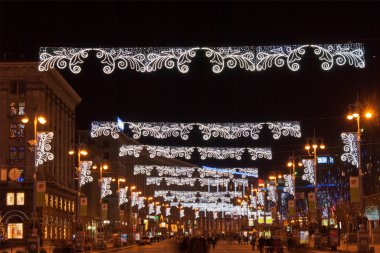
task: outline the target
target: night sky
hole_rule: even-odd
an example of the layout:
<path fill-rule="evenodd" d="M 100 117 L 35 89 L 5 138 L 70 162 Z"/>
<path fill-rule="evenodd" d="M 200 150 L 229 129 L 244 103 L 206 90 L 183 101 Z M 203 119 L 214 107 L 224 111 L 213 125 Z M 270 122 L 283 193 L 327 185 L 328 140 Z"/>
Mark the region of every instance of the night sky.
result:
<path fill-rule="evenodd" d="M 359 93 L 359 100 L 374 104 L 379 110 L 380 64 L 380 4 L 373 2 L 289 2 L 233 2 L 189 2 L 185 3 L 169 2 L 57 2 L 0 2 L 1 55 L 8 60 L 21 59 L 38 61 L 39 47 L 117 47 L 256 46 L 331 43 L 365 43 L 366 69 L 359 69 L 347 65 L 343 67 L 334 66 L 330 71 L 322 70 L 318 59 L 309 48 L 302 60 L 300 70 L 294 73 L 287 68 L 274 68 L 260 72 L 250 72 L 240 69 L 226 69 L 220 74 L 212 73 L 210 61 L 201 51 L 193 59 L 188 74 L 182 74 L 176 70 L 161 70 L 151 73 L 138 73 L 132 70 L 116 70 L 110 75 L 104 74 L 100 63 L 92 53 L 84 63 L 80 74 L 73 74 L 66 70 L 60 71 L 83 99 L 77 110 L 77 123 L 80 129 L 89 129 L 92 120 L 114 120 L 117 115 L 128 121 L 209 122 L 223 122 L 302 121 L 302 139 L 289 137 L 273 140 L 268 132 L 264 131 L 257 142 L 247 138 L 225 141 L 218 139 L 206 142 L 202 141 L 199 130 L 193 130 L 189 141 L 174 139 L 164 140 L 142 139 L 143 143 L 161 145 L 192 146 L 273 147 L 274 161 L 261 164 L 267 170 L 283 165 L 294 149 L 298 155 L 305 155 L 303 148 L 307 137 L 312 137 L 314 128 L 318 137 L 324 137 L 329 153 L 340 153 L 342 148 L 339 134 L 343 131 L 355 131 L 355 124 L 345 120 L 348 104 L 353 103 Z M 222 166 L 258 166 L 245 157 L 241 162 L 226 160 L 221 162 L 206 160 L 205 165 Z M 379 126 L 375 123 L 363 125 L 371 133 L 379 133 Z"/>

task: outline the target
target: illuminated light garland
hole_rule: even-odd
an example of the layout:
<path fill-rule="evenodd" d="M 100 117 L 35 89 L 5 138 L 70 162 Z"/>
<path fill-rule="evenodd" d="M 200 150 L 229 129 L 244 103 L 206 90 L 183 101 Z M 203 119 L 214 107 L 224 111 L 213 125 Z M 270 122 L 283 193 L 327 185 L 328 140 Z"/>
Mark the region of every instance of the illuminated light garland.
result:
<path fill-rule="evenodd" d="M 228 177 L 233 178 L 234 174 L 236 171 L 236 169 L 222 169 L 218 170 L 214 169 L 210 169 L 210 168 L 205 166 L 202 168 L 198 168 L 197 170 L 199 174 L 200 177 Z"/>
<path fill-rule="evenodd" d="M 276 189 L 276 187 L 272 185 L 271 184 L 268 188 L 268 193 L 267 200 L 271 201 L 275 203 L 277 202 Z"/>
<path fill-rule="evenodd" d="M 139 193 L 137 192 L 132 192 L 131 195 L 131 207 L 133 207 L 137 205 L 138 203 L 138 197 Z"/>
<path fill-rule="evenodd" d="M 161 177 L 147 177 L 146 180 L 146 184 L 148 185 L 157 184 L 155 185 L 160 185 L 162 180 L 164 179 Z"/>
<path fill-rule="evenodd" d="M 241 157 L 244 152 L 245 148 L 201 148 L 197 148 L 201 156 L 201 159 L 204 160 L 207 158 L 224 159 L 230 158 L 234 158 L 241 161 Z"/>
<path fill-rule="evenodd" d="M 146 146 L 146 148 L 150 154 L 150 157 L 153 158 L 157 156 L 161 156 L 163 157 L 170 158 L 183 157 L 187 159 L 191 159 L 191 154 L 193 153 L 194 149 L 193 147 L 180 147 L 160 146 Z"/>
<path fill-rule="evenodd" d="M 309 47 L 309 45 L 292 45 L 290 46 L 273 46 L 257 47 L 257 54 L 256 58 L 257 60 L 256 69 L 259 71 L 265 70 L 274 66 L 278 67 L 282 67 L 285 65 L 285 61 L 290 70 L 295 71 L 299 70 L 300 66 L 298 62 L 301 60 L 301 56 L 305 54 L 305 48 Z"/>
<path fill-rule="evenodd" d="M 119 191 L 119 206 L 121 206 L 123 204 L 128 202 L 127 193 L 127 188 L 120 188 Z"/>
<path fill-rule="evenodd" d="M 344 148 L 345 153 L 342 154 L 341 159 L 344 163 L 346 161 L 357 167 L 358 167 L 358 144 L 357 133 L 343 133 L 342 132 L 341 137 L 344 144 L 343 150 Z"/>
<path fill-rule="evenodd" d="M 256 168 L 240 168 L 238 169 L 242 176 L 242 178 L 251 177 L 259 178 L 258 177 L 258 169 Z"/>
<path fill-rule="evenodd" d="M 257 204 L 261 206 L 264 206 L 264 197 L 265 193 L 261 191 L 259 191 L 257 197 Z"/>
<path fill-rule="evenodd" d="M 172 208 L 168 207 L 165 209 L 165 216 L 170 216 L 171 214 L 170 210 L 171 211 L 170 209 Z"/>
<path fill-rule="evenodd" d="M 300 138 L 301 136 L 301 129 L 300 122 L 299 122 L 293 121 L 295 122 L 268 122 L 266 123 L 273 134 L 273 138 L 275 139 L 279 139 L 282 135 L 285 136 L 291 135 L 289 136 Z"/>
<path fill-rule="evenodd" d="M 54 136 L 54 132 L 38 132 L 37 135 L 36 153 L 35 162 L 35 166 L 41 165 L 45 162 L 49 161 L 54 160 L 54 156 L 53 153 L 49 152 L 51 149 L 51 142 Z"/>
<path fill-rule="evenodd" d="M 250 199 L 252 207 L 255 209 L 257 209 L 257 197 L 255 196 L 250 195 Z"/>
<path fill-rule="evenodd" d="M 158 204 L 155 208 L 155 214 L 157 215 L 161 214 L 161 206 L 159 205 Z"/>
<path fill-rule="evenodd" d="M 66 48 L 58 47 L 54 48 L 42 47 L 39 54 L 40 62 L 38 69 L 40 71 L 48 71 L 56 66 L 60 69 L 64 69 L 68 66 L 72 73 L 76 74 L 80 72 L 81 68 L 79 64 L 83 63 L 84 59 L 88 57 L 88 52 L 92 48 Z"/>
<path fill-rule="evenodd" d="M 180 209 L 180 218 L 183 218 L 185 216 L 184 209 Z"/>
<path fill-rule="evenodd" d="M 145 207 L 145 202 L 144 204 L 145 198 L 143 197 L 138 197 L 137 200 L 138 210 L 139 210 Z"/>
<path fill-rule="evenodd" d="M 154 166 L 137 165 L 134 165 L 134 175 L 141 174 L 145 174 L 149 176 L 151 175 L 151 172 L 154 168 Z"/>
<path fill-rule="evenodd" d="M 203 140 L 208 140 L 212 137 L 219 137 L 227 139 L 235 139 L 241 137 L 246 137 L 251 136 L 252 139 L 257 140 L 259 137 L 260 130 L 263 128 L 263 123 L 211 123 L 205 124 L 197 123 L 203 135 Z"/>
<path fill-rule="evenodd" d="M 134 155 L 132 156 L 139 157 L 140 155 L 140 154 L 144 147 L 143 145 L 122 145 L 120 148 L 119 156 Z"/>
<path fill-rule="evenodd" d="M 233 178 L 232 181 L 234 183 L 237 185 L 242 185 L 240 186 L 248 187 L 248 180 L 246 179 L 239 179 Z"/>
<path fill-rule="evenodd" d="M 218 218 L 218 212 L 214 211 L 213 214 L 213 218 L 214 220 Z"/>
<path fill-rule="evenodd" d="M 162 139 L 167 138 L 172 136 L 175 137 L 179 137 L 184 140 L 186 140 L 190 137 L 188 135 L 193 128 L 196 123 L 178 123 L 148 122 L 144 123 L 132 122 L 127 122 L 133 134 L 133 138 L 138 139 L 142 136 L 151 136 L 155 138 Z"/>
<path fill-rule="evenodd" d="M 227 64 L 227 67 L 232 69 L 239 65 L 239 67 L 250 71 L 255 71 L 255 66 L 254 59 L 255 57 L 253 52 L 255 47 L 220 47 L 212 48 L 204 47 L 201 49 L 206 51 L 206 57 L 211 58 L 210 61 L 213 65 L 212 69 L 214 73 L 221 73 Z"/>
<path fill-rule="evenodd" d="M 222 201 L 225 200 L 225 202 L 229 201 L 233 198 L 237 198 L 242 197 L 242 192 L 232 192 L 234 191 L 226 192 L 211 192 L 189 191 L 174 191 L 160 190 L 156 190 L 154 193 L 154 197 L 163 197 L 165 201 L 173 201 L 176 197 L 178 201 L 183 202 L 188 202 L 204 199 L 216 200 L 221 199 Z M 183 200 L 187 200 L 188 201 L 183 201 Z M 168 195 L 170 194 L 171 196 Z"/>
<path fill-rule="evenodd" d="M 290 195 L 294 195 L 294 190 L 293 175 L 289 174 L 285 174 L 284 177 L 285 184 L 284 191 L 285 192 L 289 193 Z"/>
<path fill-rule="evenodd" d="M 195 219 L 198 219 L 199 217 L 199 210 L 195 210 L 194 215 Z"/>
<path fill-rule="evenodd" d="M 302 179 L 311 183 L 314 184 L 315 181 L 314 176 L 314 161 L 311 159 L 303 159 L 302 161 L 304 168 L 305 166 L 304 173 L 306 174 L 302 175 Z"/>
<path fill-rule="evenodd" d="M 349 65 L 359 68 L 365 68 L 364 49 L 363 44 L 334 44 L 312 45 L 286 45 L 266 46 L 218 47 L 190 47 L 184 48 L 180 47 L 164 48 L 159 47 L 123 48 L 82 48 L 60 47 L 41 47 L 39 56 L 40 62 L 38 67 L 39 71 L 47 71 L 55 67 L 60 69 L 64 69 L 68 66 L 71 71 L 76 74 L 81 71 L 80 65 L 87 58 L 90 51 L 94 51 L 97 57 L 104 65 L 103 72 L 107 74 L 111 73 L 117 68 L 122 70 L 127 68 L 140 72 L 153 72 L 163 68 L 168 69 L 172 69 L 176 67 L 180 73 L 186 73 L 190 70 L 188 65 L 196 55 L 197 51 L 202 50 L 209 59 L 214 73 L 220 73 L 224 70 L 226 65 L 230 70 L 238 67 L 250 71 L 262 71 L 274 67 L 282 67 L 286 65 L 292 71 L 298 71 L 300 67 L 299 63 L 307 48 L 314 48 L 314 53 L 323 62 L 321 66 L 323 70 L 330 70 L 335 63 L 339 66 L 345 65 L 348 61 Z"/>
<path fill-rule="evenodd" d="M 82 186 L 89 182 L 91 182 L 93 181 L 93 177 L 91 175 L 92 161 L 80 161 L 80 169 L 79 174 L 80 186 Z"/>
<path fill-rule="evenodd" d="M 101 183 L 101 199 L 102 199 L 107 196 L 112 194 L 112 191 L 110 190 L 110 186 L 112 179 L 111 177 L 103 177 Z"/>
<path fill-rule="evenodd" d="M 148 211 L 149 215 L 155 213 L 155 210 L 154 203 L 150 203 L 148 204 L 149 210 Z"/>
<path fill-rule="evenodd" d="M 230 179 L 220 178 L 200 178 L 196 179 L 198 180 L 201 186 L 209 185 L 212 186 L 216 186 L 221 185 L 227 187 L 229 182 L 230 182 Z"/>
<path fill-rule="evenodd" d="M 187 185 L 194 186 L 195 183 L 197 179 L 195 178 L 182 178 L 168 177 L 164 177 L 167 186 L 174 185 L 172 184 L 183 186 L 183 185 Z"/>
<path fill-rule="evenodd" d="M 319 60 L 323 61 L 322 66 L 321 64 L 322 69 L 326 70 L 330 70 L 333 66 L 334 62 L 340 66 L 344 65 L 348 62 L 349 65 L 352 65 L 358 68 L 364 68 L 365 66 L 364 52 L 364 48 L 363 44 L 327 44 L 323 45 L 311 45 L 312 48 L 314 48 L 314 53 L 319 56 Z"/>
<path fill-rule="evenodd" d="M 117 122 L 109 121 L 93 121 L 91 124 L 91 137 L 94 138 L 104 135 L 104 136 L 108 136 L 111 135 L 113 139 L 118 139 L 120 130 L 117 124 Z"/>
<path fill-rule="evenodd" d="M 184 176 L 191 177 L 195 170 L 195 168 L 189 167 L 178 167 L 160 166 L 155 166 L 158 173 L 158 176 L 168 175 L 175 176 Z"/>
<path fill-rule="evenodd" d="M 258 158 L 262 159 L 264 158 L 270 160 L 272 159 L 272 152 L 270 148 L 247 148 L 249 154 L 251 155 L 251 159 L 253 160 L 257 160 Z"/>

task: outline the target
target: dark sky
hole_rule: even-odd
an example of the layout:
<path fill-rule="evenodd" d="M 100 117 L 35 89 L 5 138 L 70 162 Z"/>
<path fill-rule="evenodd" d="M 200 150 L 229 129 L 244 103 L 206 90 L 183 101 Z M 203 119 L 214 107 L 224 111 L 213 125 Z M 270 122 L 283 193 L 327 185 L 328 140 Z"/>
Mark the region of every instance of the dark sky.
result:
<path fill-rule="evenodd" d="M 304 155 L 302 149 L 306 137 L 312 137 L 314 128 L 317 136 L 324 137 L 327 147 L 333 147 L 328 152 L 334 153 L 341 150 L 339 132 L 355 130 L 355 125 L 345 121 L 347 105 L 354 102 L 358 92 L 360 100 L 370 102 L 379 108 L 378 94 L 380 85 L 380 3 L 363 1 L 353 2 L 232 2 L 111 2 L 11 2 L 1 1 L 0 48 L 2 55 L 7 54 L 9 59 L 21 55 L 28 60 L 38 60 L 39 46 L 57 47 L 138 47 L 151 46 L 155 47 L 210 46 L 254 46 L 329 43 L 365 43 L 366 69 L 360 69 L 349 66 L 339 67 L 335 66 L 329 71 L 321 70 L 320 63 L 309 49 L 301 62 L 301 70 L 293 72 L 286 68 L 274 68 L 260 72 L 249 72 L 239 69 L 227 69 L 220 74 L 214 74 L 211 70 L 211 65 L 203 53 L 199 52 L 190 65 L 190 73 L 182 74 L 175 70 L 162 70 L 152 73 L 137 73 L 131 70 L 116 70 L 110 75 L 103 74 L 101 64 L 92 55 L 83 63 L 81 74 L 73 74 L 66 70 L 60 71 L 83 99 L 77 111 L 78 124 L 81 129 L 89 128 L 91 120 L 112 120 L 118 115 L 129 121 L 214 122 L 246 122 L 298 120 L 302 122 L 303 134 L 301 139 L 286 137 L 274 142 L 265 131 L 261 140 L 240 139 L 233 141 L 202 142 L 196 129 L 188 142 L 168 140 L 161 141 L 146 139 L 147 143 L 162 145 L 168 144 L 188 146 L 273 146 L 275 162 L 267 166 L 283 164 L 293 149 Z M 238 165 L 251 165 L 248 158 L 240 163 L 225 161 L 220 166 Z M 368 124 L 367 128 L 379 132 L 377 124 Z"/>

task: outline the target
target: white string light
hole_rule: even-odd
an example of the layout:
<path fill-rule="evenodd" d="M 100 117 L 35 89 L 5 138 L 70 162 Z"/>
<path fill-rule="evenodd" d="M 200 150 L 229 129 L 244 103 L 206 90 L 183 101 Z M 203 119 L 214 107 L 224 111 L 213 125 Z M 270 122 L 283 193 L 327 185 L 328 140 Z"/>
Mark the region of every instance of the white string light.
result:
<path fill-rule="evenodd" d="M 164 179 L 161 177 L 147 177 L 146 180 L 146 184 L 148 185 L 157 184 L 155 185 L 160 185 L 162 180 Z"/>
<path fill-rule="evenodd" d="M 244 178 L 249 177 L 253 177 L 258 178 L 258 169 L 256 168 L 239 168 L 239 172 L 241 173 L 243 179 Z"/>
<path fill-rule="evenodd" d="M 119 191 L 119 206 L 123 204 L 128 202 L 127 193 L 127 188 L 120 188 Z"/>
<path fill-rule="evenodd" d="M 155 210 L 155 214 L 157 215 L 161 214 L 161 205 L 156 205 Z"/>
<path fill-rule="evenodd" d="M 101 191 L 101 197 L 102 199 L 107 196 L 112 194 L 112 192 L 110 188 L 110 186 L 112 179 L 111 177 L 104 177 L 102 178 Z"/>
<path fill-rule="evenodd" d="M 143 150 L 144 146 L 142 145 L 125 145 L 123 144 L 120 148 L 119 156 L 122 157 L 120 156 L 132 155 L 136 157 L 139 157 L 142 150 Z"/>
<path fill-rule="evenodd" d="M 54 132 L 38 132 L 37 135 L 36 158 L 35 156 L 35 166 L 41 165 L 45 162 L 49 161 L 50 160 L 54 160 L 54 154 L 50 152 L 51 148 L 51 142 L 54 136 Z"/>
<path fill-rule="evenodd" d="M 259 137 L 260 130 L 263 128 L 263 123 L 210 123 L 206 124 L 198 123 L 197 124 L 203 135 L 203 140 L 208 140 L 212 137 L 219 137 L 227 139 L 235 139 L 241 137 L 246 137 L 251 136 L 252 139 L 257 140 Z"/>
<path fill-rule="evenodd" d="M 193 128 L 196 123 L 175 123 L 153 122 L 127 122 L 133 134 L 133 138 L 137 139 L 142 136 L 147 137 L 145 136 L 150 136 L 155 138 L 162 139 L 170 137 L 179 137 L 184 140 L 186 140 L 190 137 L 188 135 Z"/>
<path fill-rule="evenodd" d="M 273 134 L 273 139 L 278 139 L 282 136 L 280 135 L 286 136 L 290 136 L 300 138 L 301 136 L 301 129 L 300 122 L 294 122 L 296 121 L 292 122 L 268 122 L 266 123 Z"/>
<path fill-rule="evenodd" d="M 139 193 L 137 192 L 131 192 L 131 207 L 133 207 L 137 205 L 138 203 L 138 197 Z"/>
<path fill-rule="evenodd" d="M 293 175 L 289 174 L 285 174 L 284 177 L 285 184 L 284 191 L 284 192 L 288 192 L 290 195 L 294 195 L 294 190 Z"/>
<path fill-rule="evenodd" d="M 268 193 L 267 200 L 271 201 L 275 203 L 277 202 L 276 187 L 272 185 L 271 184 L 268 188 Z"/>
<path fill-rule="evenodd" d="M 270 148 L 247 148 L 249 154 L 251 155 L 251 159 L 253 160 L 257 160 L 258 158 L 262 159 L 264 158 L 270 160 L 272 159 L 272 152 Z"/>
<path fill-rule="evenodd" d="M 80 161 L 80 169 L 79 174 L 80 186 L 82 186 L 89 182 L 91 182 L 93 181 L 93 177 L 91 175 L 92 161 Z"/>
<path fill-rule="evenodd" d="M 137 200 L 138 210 L 139 210 L 145 207 L 145 203 L 143 202 L 145 202 L 145 198 L 143 197 L 138 197 Z"/>
<path fill-rule="evenodd" d="M 213 148 L 209 147 L 207 148 L 198 148 L 198 152 L 200 153 L 202 161 L 203 160 L 207 159 L 205 158 L 225 159 L 230 158 L 234 158 L 241 161 L 241 157 L 245 149 L 243 148 Z"/>
<path fill-rule="evenodd" d="M 82 70 L 79 64 L 83 63 L 84 59 L 88 58 L 88 53 L 93 51 L 104 66 L 102 71 L 107 74 L 111 73 L 117 68 L 122 70 L 127 68 L 140 72 L 153 72 L 163 68 L 166 69 L 172 69 L 176 67 L 180 73 L 186 73 L 190 70 L 188 64 L 191 63 L 192 58 L 196 56 L 196 52 L 202 50 L 209 59 L 214 73 L 221 73 L 226 66 L 231 69 L 238 67 L 250 71 L 260 71 L 268 69 L 272 67 L 283 67 L 285 64 L 292 71 L 297 71 L 300 67 L 300 61 L 307 48 L 313 48 L 315 53 L 322 62 L 322 69 L 330 71 L 335 61 L 338 66 L 348 64 L 358 68 L 365 68 L 364 48 L 363 44 L 334 44 L 312 45 L 289 45 L 267 46 L 217 47 L 175 47 L 171 48 L 167 47 L 115 48 L 88 48 L 40 47 L 40 57 L 39 71 L 47 71 L 55 67 L 60 69 L 64 69 L 68 66 L 71 71 L 76 74 Z"/>
<path fill-rule="evenodd" d="M 165 209 L 165 215 L 166 217 L 171 215 L 171 211 L 170 213 L 171 210 L 170 209 L 172 208 L 168 207 Z"/>
<path fill-rule="evenodd" d="M 193 147 L 180 147 L 160 146 L 146 146 L 151 158 L 153 158 L 157 156 L 160 156 L 168 158 L 173 158 L 182 157 L 187 159 L 191 159 L 191 154 L 193 153 L 194 149 Z"/>
<path fill-rule="evenodd" d="M 141 174 L 145 174 L 149 176 L 151 175 L 151 172 L 154 168 L 154 166 L 138 165 L 134 165 L 134 175 Z"/>
<path fill-rule="evenodd" d="M 344 148 L 345 153 L 342 154 L 341 159 L 344 163 L 346 161 L 357 167 L 358 167 L 358 148 L 357 133 L 343 133 L 342 132 L 341 137 L 344 144 L 343 150 Z"/>
<path fill-rule="evenodd" d="M 259 191 L 257 197 L 257 204 L 261 206 L 264 206 L 264 200 L 265 202 L 264 197 L 265 193 L 261 191 Z"/>
<path fill-rule="evenodd" d="M 91 124 L 91 137 L 94 138 L 102 136 L 107 136 L 111 135 L 113 139 L 118 139 L 120 130 L 117 124 L 117 122 L 109 121 L 93 121 Z"/>
<path fill-rule="evenodd" d="M 149 203 L 148 205 L 149 209 L 148 213 L 150 214 L 148 215 L 155 213 L 155 210 L 154 203 Z"/>
<path fill-rule="evenodd" d="M 180 209 L 180 218 L 183 218 L 185 216 L 184 209 Z"/>
<path fill-rule="evenodd" d="M 314 161 L 311 159 L 303 159 L 302 161 L 304 168 L 305 166 L 304 173 L 306 174 L 302 175 L 302 179 L 311 183 L 314 184 L 315 181 L 314 176 Z"/>

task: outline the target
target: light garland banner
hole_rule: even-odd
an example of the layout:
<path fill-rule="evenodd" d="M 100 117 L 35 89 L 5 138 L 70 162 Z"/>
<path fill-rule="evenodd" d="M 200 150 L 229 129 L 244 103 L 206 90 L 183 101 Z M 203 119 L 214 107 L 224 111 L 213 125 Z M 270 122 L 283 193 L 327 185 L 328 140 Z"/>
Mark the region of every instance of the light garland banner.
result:
<path fill-rule="evenodd" d="M 150 203 L 148 204 L 149 210 L 148 211 L 149 215 L 150 215 L 156 212 L 155 211 L 154 203 Z"/>
<path fill-rule="evenodd" d="M 190 137 L 188 135 L 193 128 L 196 123 L 175 123 L 153 122 L 127 122 L 133 134 L 133 139 L 138 139 L 142 136 L 147 137 L 145 136 L 150 136 L 158 139 L 162 139 L 170 137 L 179 137 L 184 140 L 186 140 Z"/>
<path fill-rule="evenodd" d="M 38 132 L 37 135 L 36 153 L 35 162 L 35 166 L 41 165 L 45 162 L 49 161 L 54 160 L 54 154 L 50 152 L 51 150 L 51 142 L 54 136 L 54 132 Z"/>
<path fill-rule="evenodd" d="M 131 192 L 131 207 L 133 207 L 137 205 L 138 203 L 138 197 L 139 193 L 137 192 Z"/>
<path fill-rule="evenodd" d="M 346 133 L 342 133 L 341 136 L 344 145 L 343 150 L 344 148 L 345 153 L 342 154 L 341 159 L 344 162 L 348 162 L 357 167 L 358 167 L 358 142 L 357 133 L 348 132 Z"/>
<path fill-rule="evenodd" d="M 258 168 L 240 168 L 238 169 L 242 176 L 242 178 L 251 177 L 258 178 Z"/>
<path fill-rule="evenodd" d="M 250 195 L 250 199 L 252 207 L 255 209 L 257 209 L 257 197 L 255 196 Z"/>
<path fill-rule="evenodd" d="M 151 172 L 154 168 L 154 166 L 137 165 L 134 165 L 134 175 L 141 174 L 145 174 L 149 176 L 151 175 Z"/>
<path fill-rule="evenodd" d="M 268 188 L 268 193 L 267 200 L 271 201 L 275 203 L 277 202 L 276 189 L 276 187 L 272 185 L 271 184 Z"/>
<path fill-rule="evenodd" d="M 148 185 L 157 184 L 155 185 L 160 185 L 162 180 L 165 178 L 159 177 L 147 177 L 146 180 L 146 184 Z"/>
<path fill-rule="evenodd" d="M 261 206 L 264 206 L 265 197 L 265 193 L 261 191 L 259 191 L 257 197 L 257 204 Z"/>
<path fill-rule="evenodd" d="M 80 169 L 79 174 L 80 186 L 82 186 L 89 182 L 91 182 L 93 181 L 93 177 L 91 175 L 92 161 L 80 161 Z"/>
<path fill-rule="evenodd" d="M 112 192 L 110 188 L 110 186 L 112 179 L 111 177 L 103 177 L 101 183 L 101 199 L 102 199 L 107 196 L 112 194 Z"/>
<path fill-rule="evenodd" d="M 268 122 L 266 123 L 273 134 L 273 138 L 275 139 L 279 139 L 282 135 L 285 136 L 290 136 L 298 138 L 301 138 L 301 129 L 300 122 L 292 121 L 294 122 Z"/>
<path fill-rule="evenodd" d="M 145 198 L 143 197 L 138 197 L 137 200 L 138 210 L 139 210 L 145 207 L 145 203 L 143 202 L 145 202 Z"/>
<path fill-rule="evenodd" d="M 56 67 L 60 69 L 64 69 L 68 67 L 71 72 L 76 74 L 81 72 L 81 64 L 88 58 L 89 52 L 93 52 L 103 65 L 103 73 L 110 74 L 117 68 L 121 70 L 128 68 L 137 72 L 153 72 L 162 69 L 172 69 L 175 67 L 181 73 L 188 73 L 192 58 L 196 56 L 196 51 L 204 51 L 207 58 L 209 57 L 213 73 L 220 73 L 224 70 L 226 66 L 231 69 L 239 68 L 249 71 L 262 71 L 274 67 L 282 67 L 287 66 L 290 71 L 298 71 L 300 68 L 300 62 L 307 48 L 313 49 L 315 54 L 322 63 L 321 66 L 323 70 L 330 70 L 334 64 L 341 66 L 348 64 L 357 68 L 365 68 L 364 48 L 363 44 L 354 43 L 350 44 L 280 45 L 266 46 L 214 47 L 143 47 L 121 48 L 82 48 L 60 47 L 41 47 L 39 55 L 40 61 L 38 68 L 39 71 L 46 71 Z"/>
<path fill-rule="evenodd" d="M 251 156 L 251 160 L 264 159 L 272 160 L 272 152 L 270 148 L 229 148 L 221 147 L 223 148 L 209 147 L 205 148 L 197 147 L 182 147 L 160 146 L 138 145 L 121 145 L 119 155 L 120 156 L 132 155 L 139 158 L 141 151 L 145 148 L 149 153 L 151 158 L 158 156 L 169 158 L 175 158 L 179 157 L 182 158 L 191 159 L 191 156 L 194 150 L 197 149 L 200 155 L 202 160 L 209 158 L 222 159 L 234 158 L 241 161 L 242 156 L 246 149 Z"/>
<path fill-rule="evenodd" d="M 285 192 L 289 193 L 289 194 L 294 196 L 294 190 L 293 175 L 289 174 L 285 174 L 284 177 L 285 184 L 284 191 Z"/>
<path fill-rule="evenodd" d="M 216 200 L 220 198 L 221 199 L 225 199 L 227 202 L 227 199 L 237 198 L 241 198 L 242 196 L 242 192 L 235 192 L 231 191 L 221 192 L 214 192 L 192 191 L 174 191 L 160 190 L 156 190 L 154 193 L 154 197 L 163 197 L 165 201 L 171 201 L 175 198 L 181 202 L 186 202 L 181 199 L 183 199 L 187 200 L 186 203 L 187 202 L 196 201 L 198 197 L 198 199 L 202 199 L 202 197 L 205 199 L 209 199 Z"/>
<path fill-rule="evenodd" d="M 257 160 L 258 158 L 262 159 L 264 158 L 270 160 L 272 159 L 272 152 L 270 148 L 247 148 L 249 154 L 251 155 L 251 159 L 253 160 Z"/>
<path fill-rule="evenodd" d="M 204 168 L 198 168 L 197 170 L 198 172 L 200 177 L 213 177 L 217 178 L 222 177 L 228 177 L 233 178 L 236 171 L 236 169 L 211 169 L 210 167 L 204 166 L 202 167 Z"/>
<path fill-rule="evenodd" d="M 170 213 L 171 210 L 170 209 L 172 208 L 168 207 L 166 208 L 165 209 L 165 216 L 167 217 L 171 215 L 171 211 Z"/>
<path fill-rule="evenodd" d="M 303 159 L 302 161 L 304 168 L 305 166 L 304 173 L 306 174 L 302 175 L 302 179 L 311 183 L 312 184 L 314 184 L 315 181 L 314 176 L 314 161 L 311 159 Z"/>
<path fill-rule="evenodd" d="M 156 170 L 157 170 L 159 176 L 167 175 L 176 176 L 183 176 L 192 177 L 193 174 L 196 169 L 191 167 L 178 167 L 160 166 L 156 166 Z"/>
<path fill-rule="evenodd" d="M 113 137 L 111 138 L 117 139 L 119 138 L 119 134 L 117 133 L 121 132 L 120 128 L 118 126 L 117 122 L 111 121 L 93 121 L 91 124 L 91 137 L 94 138 L 102 136 L 107 136 L 111 135 Z"/>
<path fill-rule="evenodd" d="M 168 177 L 164 177 L 167 186 L 173 185 L 177 185 L 181 186 L 186 185 L 194 186 L 195 183 L 197 179 L 195 178 L 184 178 Z"/>
<path fill-rule="evenodd" d="M 186 211 L 184 209 L 180 209 L 180 218 L 183 218 L 185 215 L 184 211 Z"/>
<path fill-rule="evenodd" d="M 252 139 L 257 140 L 259 137 L 260 130 L 263 128 L 263 123 L 211 123 L 205 124 L 197 123 L 199 129 L 203 135 L 203 140 L 208 140 L 212 137 L 219 137 L 227 139 L 236 139 L 240 137 L 246 137 L 251 136 Z"/>
<path fill-rule="evenodd" d="M 201 159 L 204 160 L 207 158 L 224 159 L 230 158 L 234 158 L 241 161 L 241 157 L 245 150 L 245 148 L 214 148 L 208 147 L 210 148 L 197 148 L 197 149 L 201 156 Z"/>
<path fill-rule="evenodd" d="M 155 208 L 155 214 L 157 215 L 161 214 L 161 205 L 157 205 Z"/>
<path fill-rule="evenodd" d="M 128 188 L 120 188 L 119 191 L 119 206 L 121 206 L 123 204 L 128 202 L 127 191 Z"/>
<path fill-rule="evenodd" d="M 195 210 L 194 214 L 194 218 L 197 219 L 199 218 L 199 210 Z"/>

